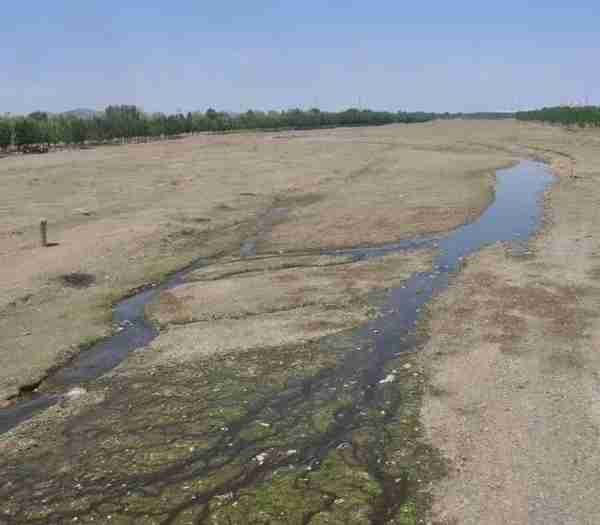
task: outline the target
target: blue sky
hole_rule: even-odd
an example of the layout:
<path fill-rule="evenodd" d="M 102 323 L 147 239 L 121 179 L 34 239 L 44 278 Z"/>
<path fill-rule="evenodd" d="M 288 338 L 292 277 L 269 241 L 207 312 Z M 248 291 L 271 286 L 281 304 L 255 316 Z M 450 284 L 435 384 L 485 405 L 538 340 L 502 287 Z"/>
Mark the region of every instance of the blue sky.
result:
<path fill-rule="evenodd" d="M 3 3 L 0 21 L 0 112 L 24 113 L 39 109 L 57 111 L 81 107 L 100 108 L 112 103 L 135 103 L 150 111 L 203 110 L 210 106 L 231 111 L 317 106 L 333 110 L 359 105 L 379 109 L 454 111 L 505 110 L 587 100 L 600 105 L 600 3 L 596 0 L 526 1 L 508 0 L 492 2 L 469 0 L 404 2 L 400 0 L 342 1 L 200 1 L 55 0 Z"/>

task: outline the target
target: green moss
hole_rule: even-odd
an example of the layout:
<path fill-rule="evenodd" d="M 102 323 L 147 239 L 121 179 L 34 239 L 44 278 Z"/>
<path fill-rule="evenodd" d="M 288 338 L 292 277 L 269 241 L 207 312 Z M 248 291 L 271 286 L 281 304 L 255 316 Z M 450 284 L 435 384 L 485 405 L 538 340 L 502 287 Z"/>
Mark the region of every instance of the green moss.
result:
<path fill-rule="evenodd" d="M 443 462 L 421 439 L 419 412 L 422 381 L 415 357 L 407 354 L 386 364 L 385 374 L 395 374 L 395 381 L 378 386 L 377 403 L 367 404 L 353 414 L 357 402 L 364 403 L 359 374 L 341 377 L 327 368 L 339 362 L 357 344 L 353 337 L 342 334 L 317 344 L 216 357 L 184 367 L 164 365 L 152 374 L 124 380 L 114 395 L 82 417 L 69 443 L 55 442 L 49 454 L 37 454 L 45 472 L 56 472 L 56 487 L 72 487 L 74 477 L 83 485 L 81 491 L 68 494 L 85 502 L 106 496 L 102 489 L 108 481 L 121 490 L 111 493 L 111 513 L 123 523 L 153 523 L 180 504 L 183 510 L 175 522 L 191 520 L 203 507 L 192 498 L 199 495 L 215 494 L 208 503 L 206 523 L 221 523 L 317 524 L 369 525 L 374 514 L 384 513 L 388 522 L 401 525 L 414 524 L 426 516 L 428 497 L 419 487 L 443 473 Z M 15 505 L 43 514 L 42 496 L 22 495 Z M 60 471 L 67 451 L 80 446 L 87 454 L 79 455 L 69 471 Z M 143 478 L 146 492 L 131 491 L 127 483 Z M 63 512 L 69 512 L 69 499 L 62 492 L 58 497 Z M 268 454 L 263 465 L 255 457 L 262 452 Z M 315 378 L 305 391 L 303 378 Z M 393 480 L 399 480 L 397 494 L 394 490 Z M 49 438 L 40 447 L 51 447 Z M 81 507 L 81 520 L 87 513 Z M 18 464 L 11 472 L 20 472 Z"/>
<path fill-rule="evenodd" d="M 398 525 L 417 525 L 417 508 L 414 502 L 410 502 L 402 505 L 399 510 L 393 522 Z"/>
<path fill-rule="evenodd" d="M 78 344 L 78 349 L 82 352 L 86 351 L 90 349 L 105 338 L 106 334 L 98 336 L 95 335 L 86 337 Z"/>
<path fill-rule="evenodd" d="M 293 473 L 275 474 L 268 483 L 260 484 L 256 488 L 242 491 L 237 498 L 230 500 L 223 498 L 217 501 L 214 506 L 215 510 L 209 523 L 215 524 L 224 523 L 288 524 L 292 525 L 296 524 L 300 525 L 307 509 L 314 507 L 319 508 L 323 503 L 323 496 L 316 491 L 304 490 Z"/>
<path fill-rule="evenodd" d="M 274 430 L 270 424 L 260 421 L 256 421 L 251 423 L 245 428 L 241 431 L 239 435 L 241 439 L 248 441 L 253 441 L 263 439 L 269 436 L 275 436 L 276 434 Z"/>

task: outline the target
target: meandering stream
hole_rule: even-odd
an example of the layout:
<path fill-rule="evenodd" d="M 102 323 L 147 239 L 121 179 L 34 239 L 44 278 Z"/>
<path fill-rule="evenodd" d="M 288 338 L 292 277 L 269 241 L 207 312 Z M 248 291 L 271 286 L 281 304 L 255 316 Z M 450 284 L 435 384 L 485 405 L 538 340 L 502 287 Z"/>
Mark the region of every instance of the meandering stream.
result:
<path fill-rule="evenodd" d="M 361 370 L 361 381 L 365 403 L 377 396 L 379 382 L 384 380 L 384 364 L 400 352 L 414 347 L 416 343 L 413 329 L 424 305 L 436 294 L 448 287 L 450 276 L 459 270 L 462 259 L 488 245 L 502 241 L 510 242 L 515 253 L 526 251 L 528 238 L 538 229 L 542 215 L 541 201 L 544 189 L 554 179 L 544 164 L 524 160 L 514 167 L 497 171 L 494 201 L 475 221 L 457 228 L 444 236 L 408 240 L 372 248 L 360 248 L 323 252 L 328 254 L 351 255 L 358 259 L 380 256 L 395 251 L 419 248 L 436 248 L 437 252 L 431 271 L 416 273 L 401 287 L 392 289 L 382 315 L 357 330 L 357 337 L 371 339 L 374 349 L 367 357 L 359 352 L 351 352 L 336 372 L 341 377 L 354 376 L 357 370 Z M 159 286 L 145 289 L 114 306 L 113 319 L 118 328 L 117 332 L 83 352 L 68 365 L 50 375 L 44 382 L 43 393 L 32 392 L 12 407 L 0 410 L 0 433 L 7 431 L 44 409 L 58 402 L 71 387 L 84 384 L 102 375 L 122 362 L 132 350 L 146 346 L 158 335 L 157 329 L 144 319 L 144 308 L 161 291 L 181 285 L 191 271 L 206 264 L 201 260 L 174 274 Z"/>

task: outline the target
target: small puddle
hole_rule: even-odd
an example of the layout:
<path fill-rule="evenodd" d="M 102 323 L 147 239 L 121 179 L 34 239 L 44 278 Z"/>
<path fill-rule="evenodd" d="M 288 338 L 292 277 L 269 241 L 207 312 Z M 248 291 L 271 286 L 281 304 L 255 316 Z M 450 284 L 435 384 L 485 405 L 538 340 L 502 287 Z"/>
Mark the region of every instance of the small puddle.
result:
<path fill-rule="evenodd" d="M 339 377 L 354 376 L 359 369 L 365 404 L 371 402 L 377 395 L 379 382 L 384 381 L 384 365 L 400 352 L 413 348 L 416 343 L 414 328 L 423 306 L 437 293 L 447 288 L 451 274 L 459 270 L 462 259 L 485 246 L 501 241 L 509 241 L 515 253 L 523 253 L 527 248 L 527 240 L 540 224 L 542 212 L 541 201 L 544 189 L 554 179 L 544 164 L 524 160 L 515 167 L 497 171 L 494 201 L 477 220 L 453 230 L 443 238 L 425 237 L 393 243 L 384 246 L 331 251 L 322 253 L 337 255 L 353 255 L 357 260 L 409 249 L 435 247 L 440 251 L 435 259 L 432 271 L 416 273 L 401 287 L 393 289 L 381 316 L 358 329 L 356 335 L 362 339 L 367 338 L 374 347 L 374 352 L 351 352 L 334 373 Z M 52 374 L 44 381 L 41 388 L 9 408 L 0 409 L 0 433 L 5 432 L 59 401 L 70 388 L 95 379 L 117 366 L 131 351 L 148 345 L 158 334 L 157 329 L 144 319 L 144 308 L 160 292 L 182 284 L 190 272 L 205 265 L 204 260 L 199 260 L 173 275 L 159 286 L 147 288 L 118 303 L 113 310 L 113 319 L 118 331 L 77 356 L 71 363 Z M 241 247 L 242 255 L 252 255 L 256 244 L 251 241 Z M 271 221 L 286 213 L 287 209 L 275 209 L 273 217 L 267 214 L 265 221 Z M 329 436 L 325 449 L 337 441 L 333 436 Z M 315 456 L 321 455 L 314 449 Z"/>

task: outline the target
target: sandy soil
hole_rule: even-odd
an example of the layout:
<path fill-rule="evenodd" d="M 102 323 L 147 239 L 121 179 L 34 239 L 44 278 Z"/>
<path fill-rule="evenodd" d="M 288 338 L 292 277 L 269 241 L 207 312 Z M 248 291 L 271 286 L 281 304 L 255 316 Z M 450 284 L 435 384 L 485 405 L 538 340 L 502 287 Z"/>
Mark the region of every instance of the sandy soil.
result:
<path fill-rule="evenodd" d="M 163 327 L 163 331 L 151 345 L 148 364 L 174 360 L 183 361 L 213 354 L 254 349 L 267 350 L 277 346 L 302 344 L 361 324 L 376 315 L 376 309 L 371 307 L 373 300 L 369 297 L 372 292 L 400 285 L 416 271 L 426 271 L 430 266 L 432 253 L 420 252 L 393 254 L 370 260 L 351 263 L 347 257 L 315 256 L 272 258 L 261 260 L 239 261 L 200 270 L 190 276 L 191 282 L 161 293 L 155 302 L 147 306 L 148 317 Z"/>
<path fill-rule="evenodd" d="M 21 386 L 36 383 L 50 369 L 78 351 L 80 347 L 110 332 L 110 305 L 129 290 L 156 280 L 196 258 L 239 253 L 240 243 L 250 238 L 260 252 L 377 243 L 395 240 L 415 233 L 452 228 L 479 211 L 489 201 L 493 169 L 510 161 L 508 154 L 472 151 L 472 146 L 440 147 L 435 138 L 449 139 L 434 125 L 306 132 L 189 137 L 184 140 L 5 158 L 0 163 L 0 338 L 0 400 L 15 395 Z M 82 290 L 65 286 L 60 277 L 79 271 L 95 277 L 93 285 Z M 38 247 L 39 218 L 48 219 L 50 241 L 58 244 L 49 248 Z"/>
<path fill-rule="evenodd" d="M 547 215 L 545 229 L 531 244 L 531 254 L 523 258 L 512 257 L 501 247 L 490 248 L 471 258 L 451 289 L 431 306 L 429 322 L 431 338 L 422 357 L 432 381 L 422 409 L 423 422 L 431 443 L 443 452 L 450 464 L 450 476 L 434 488 L 435 501 L 433 522 L 447 524 L 595 524 L 600 513 L 597 490 L 600 485 L 598 435 L 600 428 L 598 405 L 600 325 L 598 314 L 600 295 L 598 284 L 599 222 L 600 135 L 570 132 L 543 126 L 513 126 L 516 141 L 533 145 L 551 160 L 561 177 L 546 196 Z M 573 158 L 575 179 L 570 177 Z"/>
<path fill-rule="evenodd" d="M 400 413 L 385 430 L 391 480 L 433 481 L 419 490 L 432 498 L 431 524 L 594 524 L 600 514 L 596 492 L 600 482 L 598 464 L 600 344 L 599 230 L 600 134 L 530 124 L 458 121 L 382 128 L 216 138 L 197 137 L 175 143 L 143 145 L 0 161 L 0 174 L 11 192 L 0 195 L 3 218 L 2 254 L 1 381 L 5 394 L 55 361 L 60 349 L 47 340 L 78 342 L 109 327 L 106 316 L 109 299 L 200 254 L 214 258 L 212 267 L 196 272 L 188 283 L 163 295 L 149 312 L 168 327 L 149 348 L 136 352 L 115 371 L 90 386 L 78 402 L 66 401 L 0 439 L 2 512 L 13 522 L 36 523 L 59 516 L 89 522 L 111 515 L 117 523 L 192 523 L 208 508 L 207 523 L 287 523 L 368 524 L 386 485 L 368 476 L 369 451 L 378 446 L 377 413 L 348 438 L 348 451 L 333 449 L 319 469 L 287 474 L 287 464 L 257 486 L 242 485 L 233 504 L 228 486 L 262 470 L 260 450 L 279 462 L 300 436 L 326 438 L 352 403 L 350 382 L 338 385 L 327 375 L 357 342 L 343 337 L 319 346 L 313 341 L 372 316 L 373 290 L 399 283 L 410 271 L 428 265 L 430 253 L 404 254 L 389 268 L 382 259 L 359 263 L 314 256 L 313 248 L 379 243 L 422 232 L 447 230 L 470 218 L 491 199 L 492 170 L 523 156 L 549 161 L 561 176 L 546 196 L 546 223 L 526 256 L 514 257 L 502 246 L 491 247 L 470 258 L 447 292 L 434 301 L 420 327 L 430 336 L 418 361 L 390 363 L 390 372 L 406 379 L 383 386 L 391 397 L 411 379 L 415 385 L 400 392 Z M 35 247 L 36 223 L 41 212 L 50 218 L 59 246 L 44 250 Z M 65 213 L 92 191 L 92 185 L 106 186 L 92 216 Z M 59 276 L 76 271 L 93 274 L 97 281 L 88 288 L 67 288 Z M 421 469 L 440 453 L 449 475 L 439 480 Z M 414 504 L 401 506 L 388 523 L 417 523 Z M 263 258 L 233 260 L 245 239 L 252 239 Z M 41 185 L 34 208 L 18 201 L 35 177 Z M 189 494 L 217 493 L 209 508 L 195 505 Z M 83 190 L 56 192 L 67 165 L 69 189 L 81 178 Z M 420 412 L 415 394 L 426 384 Z M 413 433 L 423 431 L 424 440 L 415 445 Z M 289 250 L 296 265 L 285 268 Z M 299 398 L 305 387 L 316 395 Z"/>
<path fill-rule="evenodd" d="M 241 318 L 309 306 L 318 305 L 324 309 L 351 307 L 352 303 L 360 303 L 370 291 L 387 287 L 398 286 L 414 272 L 428 268 L 428 254 L 419 252 L 410 254 L 393 254 L 376 259 L 344 264 L 334 264 L 282 269 L 273 271 L 239 275 L 210 281 L 191 282 L 161 293 L 155 303 L 148 306 L 150 319 L 155 319 L 160 324 L 179 324 L 228 318 Z"/>

